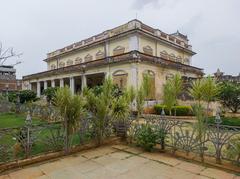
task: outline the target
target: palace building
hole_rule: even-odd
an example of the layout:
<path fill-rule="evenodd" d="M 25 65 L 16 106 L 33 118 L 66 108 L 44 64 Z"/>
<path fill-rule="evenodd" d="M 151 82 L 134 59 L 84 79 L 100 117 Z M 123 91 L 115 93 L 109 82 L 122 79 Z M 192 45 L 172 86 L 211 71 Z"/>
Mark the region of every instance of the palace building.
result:
<path fill-rule="evenodd" d="M 180 73 L 184 80 L 198 78 L 203 76 L 203 70 L 199 68 L 191 66 L 192 56 L 196 54 L 192 49 L 187 36 L 177 32 L 172 34 L 168 34 L 147 25 L 137 20 L 132 20 L 125 24 L 103 32 L 99 34 L 75 43 L 47 54 L 47 58 L 43 60 L 47 63 L 48 69 L 42 72 L 29 75 L 23 77 L 23 88 L 35 91 L 40 98 L 43 90 L 49 87 L 62 87 L 67 84 L 73 93 L 78 93 L 85 87 L 91 87 L 102 84 L 104 78 L 110 76 L 115 84 L 122 88 L 132 86 L 137 89 L 141 84 L 144 74 L 149 74 L 152 83 L 150 100 L 158 100 L 162 98 L 162 89 L 166 79 L 171 78 L 175 73 Z"/>

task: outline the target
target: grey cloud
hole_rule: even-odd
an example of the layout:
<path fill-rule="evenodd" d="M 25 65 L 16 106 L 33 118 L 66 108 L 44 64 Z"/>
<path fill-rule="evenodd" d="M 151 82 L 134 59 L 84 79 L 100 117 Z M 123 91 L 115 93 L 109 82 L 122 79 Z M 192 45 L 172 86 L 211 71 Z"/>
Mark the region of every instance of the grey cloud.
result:
<path fill-rule="evenodd" d="M 26 75 L 46 70 L 46 63 L 42 61 L 46 57 L 46 53 L 52 51 L 119 25 L 123 24 L 134 18 L 137 10 L 139 20 L 153 27 L 169 33 L 179 30 L 184 34 L 188 35 L 190 42 L 197 53 L 193 58 L 193 65 L 199 67 L 203 67 L 206 73 L 213 73 L 218 67 L 227 73 L 232 74 L 238 74 L 240 63 L 239 58 L 240 36 L 240 24 L 238 23 L 240 15 L 239 7 L 240 1 L 236 0 L 212 0 L 210 1 L 204 0 L 199 1 L 187 0 L 123 0 L 118 2 L 111 0 L 90 0 L 86 1 L 72 0 L 12 0 L 1 2 L 1 13 L 5 15 L 0 16 L 1 27 L 0 30 L 0 39 L 5 47 L 13 46 L 16 51 L 25 53 L 21 58 L 25 62 L 17 66 L 17 75 L 19 79 L 24 75 Z"/>
<path fill-rule="evenodd" d="M 132 6 L 134 9 L 141 9 L 146 5 L 151 4 L 155 7 L 158 7 L 159 9 L 160 5 L 164 5 L 157 0 L 135 0 L 135 1 Z"/>

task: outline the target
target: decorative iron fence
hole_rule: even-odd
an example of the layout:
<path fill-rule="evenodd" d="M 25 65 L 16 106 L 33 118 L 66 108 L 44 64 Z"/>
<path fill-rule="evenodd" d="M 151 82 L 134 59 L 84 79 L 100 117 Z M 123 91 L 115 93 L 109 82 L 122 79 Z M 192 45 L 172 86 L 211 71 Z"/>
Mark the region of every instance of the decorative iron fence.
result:
<path fill-rule="evenodd" d="M 240 165 L 240 152 L 239 148 L 240 144 L 240 127 L 221 125 L 221 120 L 220 118 L 215 121 L 215 124 L 205 124 L 200 128 L 197 123 L 187 122 L 182 120 L 166 119 L 164 115 L 144 115 L 142 121 L 134 122 L 131 125 L 128 131 L 128 135 L 132 140 L 132 142 L 136 142 L 137 135 L 142 126 L 146 124 L 150 125 L 154 132 L 161 134 L 157 142 L 161 145 L 162 149 L 165 149 L 165 145 L 169 149 L 174 153 L 177 151 L 181 151 L 186 153 L 186 155 L 193 154 L 197 155 L 201 157 L 202 161 L 204 161 L 204 157 L 213 157 L 216 159 L 216 163 L 220 164 L 224 160 L 230 161 L 236 164 Z M 233 155 L 231 154 L 236 153 Z"/>
<path fill-rule="evenodd" d="M 56 122 L 46 123 L 35 125 L 33 125 L 27 117 L 24 127 L 6 128 L 0 129 L 0 164 L 21 159 L 29 158 L 30 157 L 51 152 L 61 151 L 75 147 L 90 142 L 94 137 L 94 133 L 90 118 L 88 118 L 81 120 L 79 125 L 80 127 L 68 134 L 68 144 L 66 147 L 66 134 L 63 122 Z"/>

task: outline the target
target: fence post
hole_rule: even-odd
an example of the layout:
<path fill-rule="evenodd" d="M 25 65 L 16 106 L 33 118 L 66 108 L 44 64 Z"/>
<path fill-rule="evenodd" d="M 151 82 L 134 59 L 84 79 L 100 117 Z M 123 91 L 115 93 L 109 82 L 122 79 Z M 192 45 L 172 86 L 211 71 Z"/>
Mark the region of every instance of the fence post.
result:
<path fill-rule="evenodd" d="M 30 137 L 31 133 L 30 135 L 30 129 L 32 124 L 32 120 L 29 110 L 25 121 L 25 122 L 27 130 L 27 134 L 26 149 L 26 157 L 28 158 L 30 154 L 31 146 L 31 135 Z"/>
<path fill-rule="evenodd" d="M 222 122 L 219 112 L 216 114 L 216 116 L 215 121 L 217 129 L 217 134 L 216 147 L 217 145 L 216 150 L 216 162 L 217 164 L 221 164 L 221 146 L 220 148 L 221 144 L 221 142 L 220 131 L 221 133 L 220 129 L 220 125 Z"/>

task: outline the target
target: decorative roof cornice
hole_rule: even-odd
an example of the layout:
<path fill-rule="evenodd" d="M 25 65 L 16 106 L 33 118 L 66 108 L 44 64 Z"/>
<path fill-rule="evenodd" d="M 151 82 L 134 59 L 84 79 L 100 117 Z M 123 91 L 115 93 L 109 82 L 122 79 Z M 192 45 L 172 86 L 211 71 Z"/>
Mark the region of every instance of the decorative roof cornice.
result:
<path fill-rule="evenodd" d="M 39 79 L 44 77 L 48 77 L 54 75 L 67 74 L 75 72 L 85 73 L 84 72 L 89 69 L 108 65 L 112 64 L 131 63 L 135 62 L 142 63 L 140 62 L 155 64 L 165 68 L 177 69 L 177 70 L 185 72 L 191 72 L 200 75 L 204 75 L 203 70 L 203 69 L 183 64 L 169 60 L 163 59 L 163 58 L 145 54 L 138 51 L 132 51 L 127 53 L 119 55 L 107 57 L 101 59 L 74 65 L 69 66 L 52 70 L 50 70 L 38 73 L 25 76 L 23 76 L 23 80 Z"/>
<path fill-rule="evenodd" d="M 196 53 L 192 51 L 192 46 L 190 45 L 186 42 L 177 38 L 174 35 L 165 33 L 158 29 L 155 29 L 145 24 L 138 20 L 134 19 L 135 20 L 130 21 L 127 23 L 117 27 L 110 30 L 105 31 L 97 35 L 91 37 L 87 39 L 77 42 L 65 47 L 52 52 L 47 54 L 47 59 L 43 60 L 46 61 L 59 57 L 64 54 L 68 54 L 69 52 L 73 52 L 90 46 L 105 42 L 106 40 L 110 40 L 115 37 L 118 37 L 122 35 L 126 35 L 127 33 L 132 32 L 140 31 L 152 36 L 169 44 L 173 45 L 178 48 L 180 48 L 191 54 L 195 54 Z"/>

